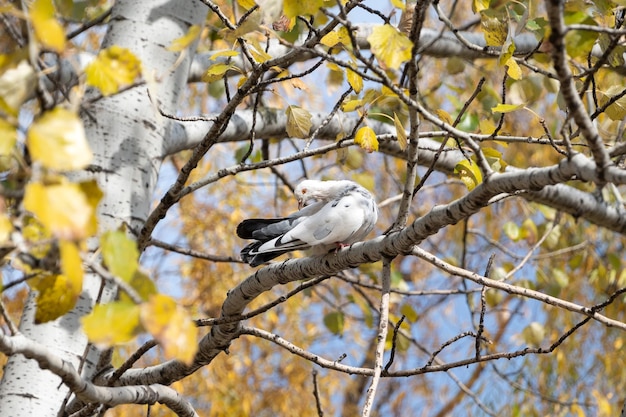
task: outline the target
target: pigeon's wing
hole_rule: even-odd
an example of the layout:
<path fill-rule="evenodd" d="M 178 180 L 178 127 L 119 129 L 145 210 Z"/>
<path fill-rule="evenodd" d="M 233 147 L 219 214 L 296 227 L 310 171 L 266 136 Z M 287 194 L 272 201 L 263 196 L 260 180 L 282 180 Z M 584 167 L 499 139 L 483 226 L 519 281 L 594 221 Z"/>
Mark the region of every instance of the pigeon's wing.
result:
<path fill-rule="evenodd" d="M 316 213 L 325 205 L 322 201 L 308 206 L 286 217 L 282 218 L 261 219 L 261 218 L 246 219 L 239 224 L 236 231 L 238 236 L 245 239 L 254 239 L 262 241 L 267 241 L 284 234 L 291 230 L 298 224 L 303 221 L 309 216 Z"/>
<path fill-rule="evenodd" d="M 327 203 L 321 210 L 298 225 L 284 236 L 284 237 L 305 242 L 310 246 L 328 246 L 353 243 L 364 236 L 363 231 L 364 225 L 373 224 L 369 216 L 369 211 L 365 210 L 364 201 L 364 196 L 359 193 L 349 192 Z M 368 227 L 366 233 L 370 231 L 372 227 Z"/>
<path fill-rule="evenodd" d="M 259 241 L 249 244 L 240 252 L 243 260 L 253 266 L 259 265 L 287 252 L 300 249 L 314 248 L 317 253 L 323 253 L 338 245 L 351 244 L 364 238 L 373 228 L 377 220 L 378 212 L 374 199 L 368 191 L 354 183 L 348 182 L 341 192 L 337 192 L 334 196 L 310 205 L 283 219 L 251 219 L 243 222 L 238 228 L 237 232 L 240 237 L 257 239 Z"/>
<path fill-rule="evenodd" d="M 331 249 L 333 245 L 353 243 L 369 232 L 377 219 L 375 217 L 372 222 L 370 205 L 376 206 L 371 199 L 358 192 L 348 192 L 327 203 L 318 211 L 314 214 L 305 218 L 284 234 L 266 242 L 258 247 L 258 252 L 281 252 L 319 246 Z"/>

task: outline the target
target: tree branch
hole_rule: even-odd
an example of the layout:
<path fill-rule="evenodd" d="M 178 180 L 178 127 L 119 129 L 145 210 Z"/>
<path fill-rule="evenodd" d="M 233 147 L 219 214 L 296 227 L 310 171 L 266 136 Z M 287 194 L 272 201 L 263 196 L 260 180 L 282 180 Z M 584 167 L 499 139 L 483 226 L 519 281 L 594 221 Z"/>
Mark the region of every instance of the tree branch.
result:
<path fill-rule="evenodd" d="M 61 380 L 77 397 L 85 402 L 94 402 L 114 406 L 124 404 L 153 404 L 158 402 L 168 407 L 180 417 L 198 417 L 198 415 L 190 404 L 174 390 L 166 386 L 155 384 L 144 386 L 107 387 L 97 386 L 82 379 L 71 363 L 52 354 L 43 346 L 19 334 L 12 336 L 7 336 L 0 333 L 0 351 L 7 355 L 22 354 L 27 358 L 35 360 L 41 368 L 46 369 L 59 376 Z"/>

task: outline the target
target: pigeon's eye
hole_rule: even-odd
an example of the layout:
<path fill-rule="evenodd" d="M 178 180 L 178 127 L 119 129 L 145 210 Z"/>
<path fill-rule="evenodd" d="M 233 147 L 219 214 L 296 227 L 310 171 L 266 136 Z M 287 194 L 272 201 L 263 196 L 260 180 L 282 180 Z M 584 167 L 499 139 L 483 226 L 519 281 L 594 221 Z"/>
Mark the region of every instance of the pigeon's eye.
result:
<path fill-rule="evenodd" d="M 301 193 L 303 194 L 303 195 L 307 193 L 307 189 L 302 189 Z"/>

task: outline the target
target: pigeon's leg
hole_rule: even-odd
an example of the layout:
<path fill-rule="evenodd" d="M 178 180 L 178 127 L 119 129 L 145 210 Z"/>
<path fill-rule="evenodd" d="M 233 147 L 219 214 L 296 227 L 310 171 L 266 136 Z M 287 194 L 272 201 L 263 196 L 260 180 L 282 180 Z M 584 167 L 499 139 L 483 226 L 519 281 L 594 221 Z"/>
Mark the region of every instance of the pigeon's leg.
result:
<path fill-rule="evenodd" d="M 345 244 L 341 242 L 337 242 L 335 243 L 336 247 L 334 251 L 335 253 L 335 254 L 339 252 L 339 250 L 343 249 L 343 248 L 351 246 L 349 244 Z"/>

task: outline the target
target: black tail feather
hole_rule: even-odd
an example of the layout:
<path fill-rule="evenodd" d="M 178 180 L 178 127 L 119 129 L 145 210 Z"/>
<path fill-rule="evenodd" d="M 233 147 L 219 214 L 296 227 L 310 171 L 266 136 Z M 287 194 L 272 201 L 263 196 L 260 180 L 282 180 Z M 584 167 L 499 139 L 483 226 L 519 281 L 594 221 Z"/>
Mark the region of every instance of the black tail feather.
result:
<path fill-rule="evenodd" d="M 258 248 L 265 242 L 258 241 L 250 244 L 243 248 L 240 253 L 242 260 L 247 263 L 251 266 L 255 267 L 267 262 L 285 253 L 289 252 L 289 250 L 284 251 L 280 251 L 259 253 L 257 252 Z"/>
<path fill-rule="evenodd" d="M 282 218 L 266 219 L 256 218 L 251 219 L 247 219 L 241 222 L 237 227 L 236 232 L 239 237 L 245 239 L 255 239 L 254 232 L 267 226 L 285 220 Z"/>

